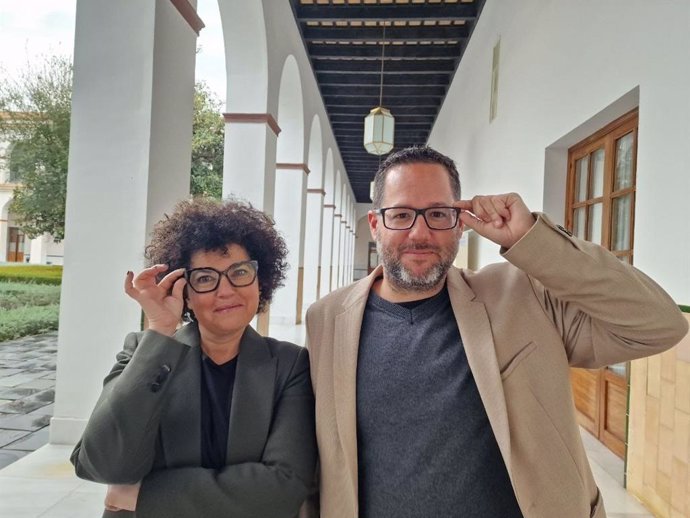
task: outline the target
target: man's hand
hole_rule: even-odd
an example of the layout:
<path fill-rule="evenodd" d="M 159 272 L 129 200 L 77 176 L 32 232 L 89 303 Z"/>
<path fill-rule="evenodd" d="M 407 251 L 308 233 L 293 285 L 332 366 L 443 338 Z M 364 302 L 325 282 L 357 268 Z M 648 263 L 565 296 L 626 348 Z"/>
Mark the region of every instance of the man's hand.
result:
<path fill-rule="evenodd" d="M 158 264 L 144 270 L 135 277 L 132 272 L 127 272 L 124 288 L 126 293 L 139 303 L 147 317 L 150 329 L 169 336 L 173 335 L 181 318 L 184 305 L 183 292 L 186 281 L 183 275 L 185 270 L 181 268 L 168 273 L 158 284 L 155 280 L 159 274 L 167 270 L 168 266 L 163 264 Z"/>
<path fill-rule="evenodd" d="M 507 249 L 511 247 L 527 233 L 536 221 L 534 217 L 518 194 L 514 193 L 497 195 L 476 196 L 471 200 L 460 200 L 453 205 L 461 209 L 460 220 L 468 227 L 482 236 Z"/>

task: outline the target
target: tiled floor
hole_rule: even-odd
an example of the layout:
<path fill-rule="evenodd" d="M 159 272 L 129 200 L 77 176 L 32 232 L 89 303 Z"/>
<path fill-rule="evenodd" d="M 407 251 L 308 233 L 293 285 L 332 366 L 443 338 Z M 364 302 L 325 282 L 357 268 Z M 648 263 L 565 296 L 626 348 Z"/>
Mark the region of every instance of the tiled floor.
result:
<path fill-rule="evenodd" d="M 46 445 L 27 455 L 30 449 L 34 449 L 47 441 L 47 429 L 43 421 L 34 422 L 33 411 L 40 417 L 42 411 L 52 413 L 52 408 L 48 404 L 31 409 L 27 415 L 20 412 L 6 412 L 11 415 L 0 416 L 0 440 L 5 440 L 8 446 L 15 445 L 15 449 L 0 448 L 0 459 L 14 451 L 21 458 L 0 471 L 0 518 L 93 518 L 101 514 L 103 507 L 104 486 L 77 479 L 68 460 L 72 446 Z M 623 463 L 584 430 L 582 434 L 596 480 L 603 494 L 609 518 L 654 518 L 651 514 L 622 488 Z M 23 371 L 35 370 L 29 374 L 36 374 L 42 366 L 38 366 L 42 359 L 46 367 L 51 363 L 54 371 L 54 350 L 49 346 L 32 347 L 30 361 L 34 366 L 28 369 L 6 365 L 7 360 L 18 359 L 17 352 L 6 352 L 6 356 L 2 356 L 5 344 L 0 344 L 0 383 L 0 391 L 16 389 L 16 385 L 7 385 L 7 379 L 14 377 L 10 383 L 20 380 L 19 385 L 34 384 L 33 392 L 3 392 L 14 396 L 5 402 L 0 401 L 0 408 L 31 408 L 38 398 L 30 398 L 48 389 L 45 380 L 52 380 L 49 375 L 37 376 L 30 379 L 20 378 Z M 270 333 L 274 337 L 304 344 L 304 326 L 271 326 Z M 9 407 L 4 406 L 23 399 L 30 399 L 25 403 L 17 403 Z M 37 345 L 42 339 L 36 339 L 28 343 Z M 43 380 L 40 387 L 36 387 L 36 380 Z"/>
<path fill-rule="evenodd" d="M 6 466 L 47 443 L 48 439 L 48 424 L 53 412 L 56 358 L 57 354 L 57 332 L 48 334 L 0 343 L 0 468 Z"/>

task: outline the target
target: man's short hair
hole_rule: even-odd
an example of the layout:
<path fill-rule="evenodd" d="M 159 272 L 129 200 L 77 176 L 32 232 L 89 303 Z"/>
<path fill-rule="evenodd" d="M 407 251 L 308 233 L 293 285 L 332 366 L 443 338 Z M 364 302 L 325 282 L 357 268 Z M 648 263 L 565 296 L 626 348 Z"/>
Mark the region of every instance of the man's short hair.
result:
<path fill-rule="evenodd" d="M 425 163 L 438 164 L 444 167 L 448 174 L 453 195 L 456 201 L 460 199 L 461 195 L 461 188 L 458 171 L 453 160 L 430 147 L 426 146 L 414 146 L 405 148 L 390 155 L 385 160 L 380 166 L 374 178 L 374 188 L 372 201 L 375 208 L 380 208 L 383 201 L 385 181 L 388 173 L 392 168 L 402 164 Z"/>

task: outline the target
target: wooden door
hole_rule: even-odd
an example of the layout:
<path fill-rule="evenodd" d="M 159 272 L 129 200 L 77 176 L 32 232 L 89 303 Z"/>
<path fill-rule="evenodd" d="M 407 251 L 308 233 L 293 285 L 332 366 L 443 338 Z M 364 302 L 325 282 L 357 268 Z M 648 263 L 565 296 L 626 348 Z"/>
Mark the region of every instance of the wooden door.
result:
<path fill-rule="evenodd" d="M 573 368 L 570 373 L 571 382 L 577 414 L 578 423 L 596 437 L 619 457 L 624 458 L 625 452 L 627 421 L 627 407 L 628 387 L 626 363 L 610 368 L 592 370 Z"/>
<path fill-rule="evenodd" d="M 8 262 L 24 262 L 24 243 L 25 237 L 23 232 L 18 227 L 9 227 L 8 251 L 7 258 Z"/>
<path fill-rule="evenodd" d="M 577 237 L 600 244 L 610 250 L 622 261 L 632 264 L 633 258 L 634 214 L 638 112 L 633 110 L 569 150 L 568 188 L 566 214 L 566 225 Z M 628 365 L 624 363 L 597 370 L 571 369 L 570 376 L 578 422 L 616 454 L 624 458 L 627 426 Z"/>

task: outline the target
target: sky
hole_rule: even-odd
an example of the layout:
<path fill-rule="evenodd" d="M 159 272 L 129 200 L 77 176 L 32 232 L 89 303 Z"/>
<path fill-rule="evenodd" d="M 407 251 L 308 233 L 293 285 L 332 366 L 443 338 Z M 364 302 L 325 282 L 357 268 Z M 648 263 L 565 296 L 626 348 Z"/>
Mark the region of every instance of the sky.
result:
<path fill-rule="evenodd" d="M 0 0 L 0 73 L 15 76 L 26 68 L 27 64 L 43 55 L 62 55 L 71 57 L 73 53 L 76 0 Z M 197 56 L 196 79 L 205 81 L 221 102 L 225 102 L 225 65 L 223 40 L 217 0 L 198 0 L 198 12 L 206 26 L 201 32 L 197 42 L 200 52 Z"/>

